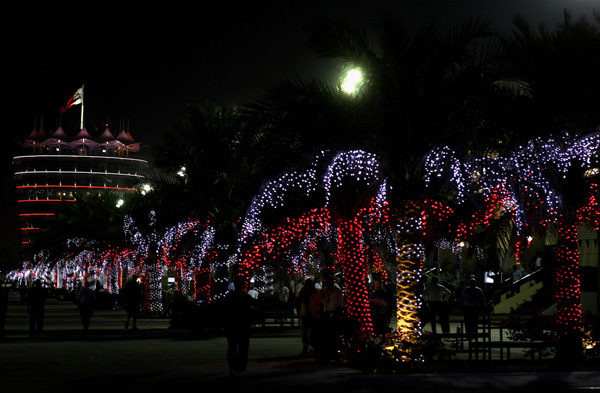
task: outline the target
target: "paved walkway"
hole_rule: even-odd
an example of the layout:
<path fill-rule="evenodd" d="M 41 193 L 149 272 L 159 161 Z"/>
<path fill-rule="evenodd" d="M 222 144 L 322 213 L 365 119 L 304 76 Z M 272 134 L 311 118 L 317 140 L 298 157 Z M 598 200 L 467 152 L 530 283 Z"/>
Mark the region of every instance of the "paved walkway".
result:
<path fill-rule="evenodd" d="M 204 392 L 229 391 L 259 391 L 263 389 L 285 393 L 294 392 L 308 392 L 317 387 L 326 392 L 354 392 L 395 391 L 434 392 L 547 391 L 554 392 L 600 390 L 600 371 L 557 372 L 490 372 L 448 373 L 441 370 L 436 373 L 419 373 L 396 375 L 365 375 L 355 370 L 337 365 L 319 363 L 312 359 L 298 356 L 301 345 L 297 332 L 275 333 L 266 330 L 252 338 L 247 372 L 239 377 L 229 377 L 225 357 L 227 343 L 221 335 L 190 336 L 188 332 L 169 330 L 167 320 L 140 320 L 140 330 L 134 333 L 123 328 L 124 314 L 122 310 L 97 311 L 94 315 L 88 334 L 82 334 L 78 315 L 74 305 L 50 303 L 47 308 L 45 332 L 40 340 L 29 339 L 26 331 L 27 321 L 24 306 L 12 301 L 9 308 L 7 325 L 9 337 L 0 344 L 0 392 L 63 392 L 67 390 L 80 390 L 86 392 L 146 392 L 163 391 L 167 392 L 200 391 Z"/>

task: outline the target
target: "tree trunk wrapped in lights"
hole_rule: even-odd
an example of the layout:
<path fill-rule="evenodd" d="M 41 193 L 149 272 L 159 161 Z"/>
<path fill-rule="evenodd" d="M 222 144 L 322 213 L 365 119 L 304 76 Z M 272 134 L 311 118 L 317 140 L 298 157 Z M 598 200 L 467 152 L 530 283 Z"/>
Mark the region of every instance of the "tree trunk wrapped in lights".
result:
<path fill-rule="evenodd" d="M 557 252 L 557 265 L 555 275 L 556 290 L 554 296 L 557 306 L 557 324 L 559 337 L 565 335 L 572 335 L 581 329 L 582 325 L 581 290 L 581 275 L 579 267 L 579 251 L 577 243 L 577 232 L 578 226 L 576 223 L 570 222 L 562 215 L 558 227 Z"/>
<path fill-rule="evenodd" d="M 415 245 L 402 245 L 398 251 L 398 255 L 396 261 L 397 276 L 396 285 L 397 307 L 397 331 L 399 340 L 415 344 L 421 335 L 421 323 L 418 315 L 421 304 L 421 300 L 418 291 L 418 285 L 421 274 L 421 261 Z"/>
<path fill-rule="evenodd" d="M 163 307 L 162 288 L 163 270 L 162 265 L 154 253 L 150 252 L 145 262 L 147 271 L 147 291 L 146 298 L 147 310 L 154 313 L 163 313 Z"/>
<path fill-rule="evenodd" d="M 343 269 L 345 284 L 346 282 L 345 299 L 345 304 L 349 317 L 353 320 L 357 321 L 363 334 L 369 337 L 373 335 L 373 324 L 369 301 L 369 292 L 366 285 L 367 277 L 367 268 L 365 250 L 362 240 L 363 230 L 358 217 L 353 220 L 340 222 L 339 226 L 338 245 L 338 257 Z"/>
<path fill-rule="evenodd" d="M 554 297 L 557 307 L 557 330 L 559 341 L 558 356 L 565 359 L 571 359 L 580 356 L 582 350 L 583 320 L 581 298 L 581 270 L 579 266 L 579 250 L 577 240 L 577 233 L 580 225 L 585 225 L 596 231 L 600 230 L 600 211 L 599 207 L 600 197 L 600 187 L 596 184 L 591 184 L 588 191 L 586 204 L 577 210 L 576 217 L 572 217 L 562 214 L 559 219 L 557 246 L 557 265 L 555 273 L 555 289 Z"/>
<path fill-rule="evenodd" d="M 400 361 L 413 361 L 421 359 L 422 355 L 416 351 L 422 334 L 422 329 L 419 314 L 421 306 L 421 295 L 419 289 L 419 284 L 421 277 L 423 250 L 421 245 L 417 241 L 422 235 L 421 221 L 422 211 L 422 205 L 408 200 L 402 210 L 402 215 L 399 219 L 396 264 L 396 305 L 397 329 L 395 334 L 396 346 L 399 351 Z"/>
<path fill-rule="evenodd" d="M 181 293 L 181 294 L 186 295 L 189 293 L 191 280 L 188 276 L 188 270 L 185 266 L 181 266 L 179 269 L 178 282 L 179 289 Z"/>

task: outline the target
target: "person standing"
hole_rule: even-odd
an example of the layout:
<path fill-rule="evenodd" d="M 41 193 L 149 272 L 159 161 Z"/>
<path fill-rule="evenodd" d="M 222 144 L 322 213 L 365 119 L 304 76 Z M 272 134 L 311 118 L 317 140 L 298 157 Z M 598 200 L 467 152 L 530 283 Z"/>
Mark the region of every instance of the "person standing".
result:
<path fill-rule="evenodd" d="M 382 278 L 378 277 L 373 280 L 373 288 L 370 302 L 372 311 L 374 330 L 376 334 L 384 334 L 389 332 L 390 328 L 390 323 L 392 315 L 391 310 L 392 309 L 391 304 L 393 299 L 385 285 L 381 282 Z"/>
<path fill-rule="evenodd" d="M 89 326 L 90 321 L 93 314 L 96 297 L 94 292 L 90 286 L 90 284 L 87 280 L 84 285 L 79 292 L 77 296 L 77 301 L 79 309 L 81 319 L 84 331 L 87 331 Z"/>
<path fill-rule="evenodd" d="M 252 299 L 244 289 L 244 284 L 240 276 L 235 281 L 233 290 L 226 295 L 225 302 L 225 318 L 228 348 L 227 349 L 227 360 L 229 367 L 231 376 L 239 375 L 246 370 L 248 357 L 250 334 L 250 330 L 252 322 Z"/>
<path fill-rule="evenodd" d="M 301 355 L 305 355 L 309 352 L 310 338 L 310 334 L 312 327 L 312 318 L 309 310 L 311 297 L 315 291 L 314 282 L 312 278 L 307 278 L 303 286 L 298 295 L 297 309 L 297 313 L 300 319 L 302 344 L 303 346 Z"/>
<path fill-rule="evenodd" d="M 323 287 L 321 291 L 323 298 L 323 312 L 329 317 L 337 317 L 340 311 L 343 306 L 343 296 L 341 288 L 337 285 L 333 276 L 334 275 L 328 275 L 324 277 L 323 283 Z"/>
<path fill-rule="evenodd" d="M 317 357 L 326 360 L 330 360 L 334 358 L 337 348 L 337 336 L 340 332 L 342 320 L 343 296 L 341 288 L 336 283 L 332 274 L 325 274 L 323 281 L 323 287 L 320 292 L 322 300 L 322 314 L 320 320 L 320 333 L 321 343 L 316 350 Z"/>
<path fill-rule="evenodd" d="M 47 290 L 42 285 L 40 279 L 37 279 L 34 283 L 33 287 L 29 290 L 28 297 L 28 307 L 30 315 L 29 334 L 30 338 L 36 337 L 39 338 L 41 334 L 43 325 L 44 308 L 47 297 Z"/>
<path fill-rule="evenodd" d="M 9 291 L 6 283 L 0 281 L 0 340 L 5 339 L 5 326 L 6 318 L 8 303 L 8 295 Z"/>
<path fill-rule="evenodd" d="M 248 291 L 249 296 L 253 297 L 251 298 L 257 301 L 259 298 L 259 293 L 254 286 L 250 286 L 250 288 Z"/>
<path fill-rule="evenodd" d="M 277 299 L 277 311 L 279 315 L 279 321 L 283 323 L 284 315 L 288 310 L 289 306 L 290 294 L 290 290 L 283 280 L 278 283 L 275 288 L 275 292 Z"/>
<path fill-rule="evenodd" d="M 534 265 L 534 271 L 540 269 L 543 265 L 543 260 L 541 255 L 538 255 L 535 260 Z"/>
<path fill-rule="evenodd" d="M 511 289 L 512 295 L 513 295 L 520 292 L 520 284 L 517 284 L 517 281 L 521 279 L 523 276 L 523 274 L 521 270 L 518 265 L 513 265 L 512 271 L 513 269 L 512 276 Z"/>
<path fill-rule="evenodd" d="M 433 334 L 437 334 L 436 323 L 436 319 L 439 319 L 441 327 L 443 333 L 449 333 L 450 330 L 449 325 L 449 309 L 448 305 L 451 295 L 451 291 L 439 283 L 439 279 L 437 276 L 433 276 L 430 285 L 426 286 L 425 296 L 430 314 L 431 327 Z"/>
<path fill-rule="evenodd" d="M 469 285 L 463 289 L 460 302 L 463 309 L 465 328 L 468 337 L 477 333 L 477 328 L 479 319 L 479 315 L 484 306 L 485 302 L 484 294 L 481 288 L 477 287 L 476 283 L 476 279 L 474 275 L 471 275 Z"/>
<path fill-rule="evenodd" d="M 133 330 L 137 330 L 137 318 L 139 313 L 142 295 L 141 287 L 139 284 L 137 275 L 134 275 L 129 282 L 125 285 L 125 303 L 127 315 L 127 319 L 125 323 L 125 329 L 128 329 L 129 327 L 130 320 L 132 320 L 132 326 Z"/>

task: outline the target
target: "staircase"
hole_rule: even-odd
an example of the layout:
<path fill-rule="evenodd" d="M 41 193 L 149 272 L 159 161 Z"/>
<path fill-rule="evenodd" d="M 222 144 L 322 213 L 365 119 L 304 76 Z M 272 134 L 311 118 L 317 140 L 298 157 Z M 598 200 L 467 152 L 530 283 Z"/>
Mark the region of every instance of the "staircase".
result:
<path fill-rule="evenodd" d="M 521 305 L 532 301 L 534 296 L 544 287 L 542 269 L 540 269 L 527 275 L 515 282 L 515 293 L 513 293 L 512 286 L 510 283 L 496 295 L 496 302 L 493 309 L 495 314 L 507 314 L 513 309 L 517 308 Z"/>

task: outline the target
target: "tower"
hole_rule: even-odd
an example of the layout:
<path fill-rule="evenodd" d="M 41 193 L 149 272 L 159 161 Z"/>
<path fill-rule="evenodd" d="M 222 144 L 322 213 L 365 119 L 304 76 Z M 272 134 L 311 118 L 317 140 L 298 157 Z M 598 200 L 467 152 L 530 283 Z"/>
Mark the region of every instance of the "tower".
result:
<path fill-rule="evenodd" d="M 51 228 L 53 219 L 64 204 L 77 203 L 76 194 L 96 192 L 100 195 L 107 193 L 125 194 L 136 192 L 140 183 L 144 178 L 142 171 L 148 165 L 147 161 L 135 157 L 140 150 L 140 144 L 134 141 L 130 133 L 124 130 L 115 137 L 108 127 L 99 136 L 91 136 L 84 126 L 77 134 L 70 136 L 59 126 L 50 136 L 42 129 L 32 131 L 22 144 L 24 153 L 13 158 L 17 198 L 17 209 L 22 245 L 27 246 L 40 230 Z"/>

